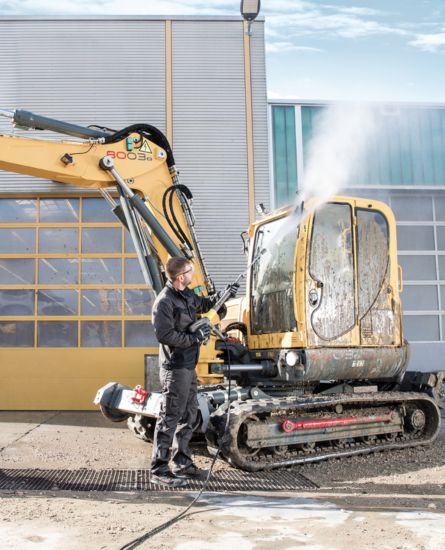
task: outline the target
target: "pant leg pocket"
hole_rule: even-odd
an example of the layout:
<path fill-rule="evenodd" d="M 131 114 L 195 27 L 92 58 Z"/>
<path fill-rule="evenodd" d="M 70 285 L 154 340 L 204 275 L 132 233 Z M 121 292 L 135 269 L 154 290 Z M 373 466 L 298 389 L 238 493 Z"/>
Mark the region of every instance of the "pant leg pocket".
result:
<path fill-rule="evenodd" d="M 177 411 L 179 402 L 178 397 L 167 392 L 164 392 L 163 397 L 163 401 L 164 409 L 167 415 L 174 415 Z"/>

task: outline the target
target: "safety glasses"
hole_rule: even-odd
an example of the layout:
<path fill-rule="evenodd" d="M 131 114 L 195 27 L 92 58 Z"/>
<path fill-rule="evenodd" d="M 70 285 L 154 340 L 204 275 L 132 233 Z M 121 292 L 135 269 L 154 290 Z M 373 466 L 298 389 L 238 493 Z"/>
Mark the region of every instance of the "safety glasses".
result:
<path fill-rule="evenodd" d="M 180 275 L 184 275 L 192 271 L 192 268 L 191 268 L 187 270 L 178 274 L 176 277 L 177 279 Z"/>

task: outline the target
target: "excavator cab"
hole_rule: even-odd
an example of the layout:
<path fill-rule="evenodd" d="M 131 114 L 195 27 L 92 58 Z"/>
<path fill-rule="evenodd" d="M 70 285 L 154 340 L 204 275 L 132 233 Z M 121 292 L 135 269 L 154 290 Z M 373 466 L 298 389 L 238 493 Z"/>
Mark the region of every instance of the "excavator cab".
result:
<path fill-rule="evenodd" d="M 298 350 L 304 379 L 353 379 L 369 377 L 371 367 L 375 378 L 390 379 L 400 377 L 405 369 L 408 348 L 403 344 L 394 216 L 388 207 L 381 202 L 345 197 L 336 197 L 316 210 L 309 203 L 303 211 L 282 210 L 270 217 L 255 224 L 251 231 L 252 258 L 258 257 L 251 270 L 249 282 L 248 335 L 249 348 L 256 350 L 274 350 L 283 358 L 281 351 Z"/>

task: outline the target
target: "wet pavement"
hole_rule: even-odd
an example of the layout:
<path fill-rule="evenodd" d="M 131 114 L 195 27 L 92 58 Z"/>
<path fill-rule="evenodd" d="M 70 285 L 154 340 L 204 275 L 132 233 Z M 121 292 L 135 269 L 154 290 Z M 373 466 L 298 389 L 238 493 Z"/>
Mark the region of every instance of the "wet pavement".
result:
<path fill-rule="evenodd" d="M 299 473 L 320 487 L 309 491 L 303 487 L 293 491 L 250 491 L 241 482 L 235 491 L 206 492 L 187 517 L 170 529 L 145 542 L 140 548 L 192 550 L 226 550 L 228 544 L 249 550 L 293 549 L 302 547 L 311 550 L 325 549 L 342 550 L 351 544 L 356 548 L 434 550 L 445 546 L 445 432 L 443 428 L 440 437 L 432 446 L 329 461 L 295 467 Z M 79 550 L 95 548 L 115 549 L 179 513 L 197 495 L 196 491 L 176 493 L 148 491 L 65 491 L 55 486 L 48 490 L 0 490 L 0 548 L 19 550 L 36 547 Z M 64 470 L 148 469 L 152 445 L 139 440 L 122 424 L 113 424 L 95 412 L 9 412 L 0 412 L 0 469 L 43 469 Z M 211 459 L 203 442 L 194 442 L 195 459 L 202 467 L 210 464 Z M 227 463 L 217 461 L 216 471 L 224 473 L 232 469 Z"/>

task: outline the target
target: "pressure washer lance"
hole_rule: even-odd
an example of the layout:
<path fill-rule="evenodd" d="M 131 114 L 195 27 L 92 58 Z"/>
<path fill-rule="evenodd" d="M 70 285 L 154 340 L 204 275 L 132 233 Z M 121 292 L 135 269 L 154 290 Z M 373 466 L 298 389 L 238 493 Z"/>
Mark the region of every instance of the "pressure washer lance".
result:
<path fill-rule="evenodd" d="M 232 297 L 233 287 L 239 287 L 241 280 L 246 276 L 250 269 L 266 251 L 266 249 L 262 249 L 248 266 L 245 271 L 240 274 L 233 283 L 229 284 L 221 294 L 217 301 L 210 310 L 206 313 L 198 320 L 191 324 L 188 328 L 188 332 L 195 334 L 201 331 L 208 332 L 212 331 L 217 337 L 223 340 L 227 339 L 212 321 L 219 319 L 218 312 L 227 301 Z M 204 345 L 208 342 L 209 337 L 201 341 Z M 210 326 L 210 330 L 206 328 Z"/>

